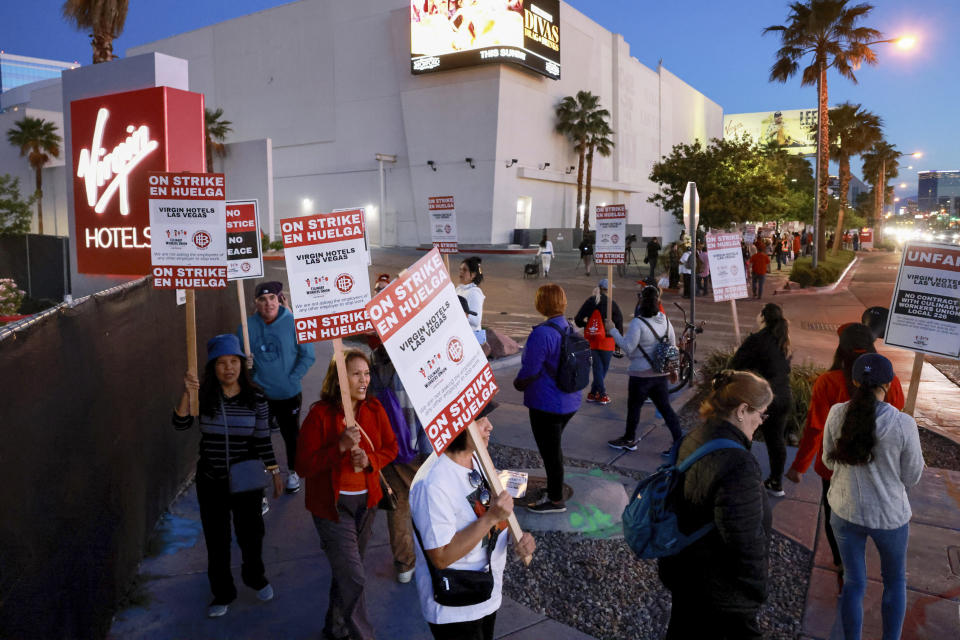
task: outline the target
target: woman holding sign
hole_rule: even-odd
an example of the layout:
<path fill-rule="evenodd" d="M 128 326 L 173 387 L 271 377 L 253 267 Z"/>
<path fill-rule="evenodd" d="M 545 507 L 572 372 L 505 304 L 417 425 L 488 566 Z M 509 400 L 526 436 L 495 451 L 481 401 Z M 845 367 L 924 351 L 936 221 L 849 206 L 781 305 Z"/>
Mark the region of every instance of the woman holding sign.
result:
<path fill-rule="evenodd" d="M 344 355 L 349 397 L 357 424 L 346 426 L 341 389 L 335 360 L 331 360 L 321 391 L 321 398 L 312 407 L 300 431 L 297 449 L 296 470 L 306 481 L 305 506 L 311 513 L 332 571 L 329 605 L 324 626 L 325 637 L 360 639 L 374 638 L 373 630 L 368 618 L 365 600 L 363 556 L 370 536 L 377 503 L 381 500 L 380 470 L 397 456 L 397 445 L 388 417 L 379 401 L 366 395 L 370 380 L 370 361 L 361 351 L 348 350 Z"/>
<path fill-rule="evenodd" d="M 236 335 L 224 334 L 213 337 L 207 344 L 208 358 L 202 383 L 190 372 L 184 379 L 185 389 L 173 415 L 173 425 L 178 430 L 190 429 L 195 419 L 189 413 L 189 390 L 199 390 L 200 457 L 196 473 L 196 488 L 208 558 L 208 577 L 214 598 L 208 609 L 208 617 L 222 617 L 238 595 L 230 569 L 231 515 L 238 545 L 242 553 L 241 573 L 244 584 L 256 590 L 258 599 L 268 601 L 274 598 L 273 588 L 266 579 L 262 555 L 264 527 L 261 511 L 262 489 L 235 492 L 231 490 L 230 467 L 242 462 L 259 458 L 272 475 L 275 499 L 282 494 L 282 484 L 270 437 L 267 402 L 259 388 L 251 382 L 244 363 L 245 358 Z"/>

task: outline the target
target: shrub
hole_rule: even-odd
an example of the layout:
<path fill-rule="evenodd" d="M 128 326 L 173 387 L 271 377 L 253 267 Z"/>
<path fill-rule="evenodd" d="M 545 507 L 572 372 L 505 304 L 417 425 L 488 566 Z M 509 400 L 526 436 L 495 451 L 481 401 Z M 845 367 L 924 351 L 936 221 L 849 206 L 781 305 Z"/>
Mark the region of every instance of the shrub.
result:
<path fill-rule="evenodd" d="M 283 242 L 279 240 L 268 243 L 271 250 L 280 251 L 284 249 Z"/>
<path fill-rule="evenodd" d="M 0 236 L 11 235 L 22 235 L 29 232 L 32 218 L 32 206 L 36 200 L 36 194 L 25 200 L 20 196 L 19 178 L 14 178 L 8 174 L 2 174 L 0 178 Z"/>
<path fill-rule="evenodd" d="M 813 286 L 823 286 L 831 284 L 837 281 L 843 271 L 855 256 L 854 252 L 847 250 L 842 250 L 834 257 L 828 255 L 820 262 L 816 268 L 812 268 L 812 257 L 806 257 L 800 258 L 794 261 L 789 279 L 802 287 Z"/>
<path fill-rule="evenodd" d="M 796 445 L 801 438 L 810 401 L 813 383 L 816 379 L 826 369 L 807 363 L 791 366 L 790 385 L 793 397 L 793 404 L 787 417 L 785 431 L 788 444 Z M 701 367 L 701 382 L 696 395 L 693 400 L 698 406 L 709 392 L 712 379 L 718 373 L 727 367 L 734 353 L 734 349 L 730 348 L 713 350 L 708 354 Z M 762 434 L 759 430 L 755 436 L 758 441 L 762 441 Z"/>
<path fill-rule="evenodd" d="M 0 279 L 0 315 L 14 315 L 18 312 L 25 297 L 25 292 L 19 289 L 14 279 Z"/>

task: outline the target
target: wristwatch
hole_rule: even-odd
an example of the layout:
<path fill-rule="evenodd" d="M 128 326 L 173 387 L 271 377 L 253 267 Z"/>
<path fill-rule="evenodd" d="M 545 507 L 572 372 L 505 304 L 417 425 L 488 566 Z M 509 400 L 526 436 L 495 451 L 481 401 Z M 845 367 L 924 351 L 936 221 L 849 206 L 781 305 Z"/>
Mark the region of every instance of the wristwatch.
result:
<path fill-rule="evenodd" d="M 270 470 L 271 474 L 275 476 L 278 475 L 279 475 L 280 472 L 278 467 Z"/>

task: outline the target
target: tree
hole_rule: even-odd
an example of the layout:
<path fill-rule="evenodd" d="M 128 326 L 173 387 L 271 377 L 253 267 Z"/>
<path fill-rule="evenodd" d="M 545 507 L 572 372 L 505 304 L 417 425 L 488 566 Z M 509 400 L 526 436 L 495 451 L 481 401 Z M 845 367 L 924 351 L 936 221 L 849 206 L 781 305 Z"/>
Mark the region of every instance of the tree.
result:
<path fill-rule="evenodd" d="M 581 212 L 583 201 L 583 195 L 585 164 L 585 157 L 589 146 L 588 141 L 590 130 L 591 117 L 599 108 L 599 97 L 588 91 L 581 90 L 575 96 L 568 96 L 562 99 L 555 108 L 556 121 L 555 128 L 556 132 L 568 138 L 573 144 L 578 156 L 577 189 L 577 199 L 575 228 L 579 228 L 581 224 Z"/>
<path fill-rule="evenodd" d="M 799 172 L 801 168 L 788 159 L 786 153 L 772 155 L 759 147 L 747 137 L 736 139 L 712 139 L 707 147 L 699 141 L 674 145 L 670 154 L 654 164 L 649 179 L 660 186 L 659 192 L 649 197 L 648 201 L 671 213 L 682 225 L 683 217 L 683 197 L 688 181 L 696 182 L 700 197 L 700 223 L 706 227 L 722 228 L 733 222 L 770 220 L 784 217 L 788 204 L 788 177 L 785 167 L 790 166 L 792 170 Z"/>
<path fill-rule="evenodd" d="M 19 148 L 21 157 L 27 155 L 30 166 L 35 170 L 36 184 L 35 196 L 37 205 L 38 225 L 38 233 L 43 235 L 42 200 L 42 169 L 50 161 L 51 157 L 59 157 L 61 138 L 56 132 L 57 128 L 54 123 L 38 118 L 27 116 L 15 122 L 13 127 L 7 131 L 8 142 Z"/>
<path fill-rule="evenodd" d="M 814 198 L 813 194 L 815 182 L 811 166 L 804 157 L 791 154 L 774 143 L 761 148 L 767 157 L 773 175 L 783 177 L 783 193 L 773 200 L 771 211 L 778 219 L 799 221 L 812 224 L 813 218 Z"/>
<path fill-rule="evenodd" d="M 810 64 L 802 70 L 801 86 L 817 85 L 818 94 L 818 111 L 819 141 L 830 141 L 829 132 L 827 69 L 832 68 L 844 78 L 857 82 L 854 72 L 863 63 L 876 64 L 876 55 L 869 44 L 882 38 L 881 32 L 871 28 L 855 26 L 857 22 L 866 17 L 874 7 L 866 3 L 848 6 L 848 0 L 805 0 L 791 3 L 787 24 L 770 26 L 764 30 L 764 34 L 775 32 L 780 34 L 781 45 L 770 73 L 770 80 L 784 83 L 797 73 L 800 61 L 810 56 Z M 827 207 L 829 153 L 828 144 L 818 144 L 817 164 L 819 209 L 815 215 L 822 219 Z M 817 223 L 816 258 L 824 258 L 824 225 Z"/>
<path fill-rule="evenodd" d="M 110 61 L 116 58 L 113 52 L 113 40 L 119 37 L 123 30 L 128 9 L 128 0 L 67 0 L 62 7 L 62 15 L 79 30 L 92 29 L 90 36 L 93 53 L 92 63 L 96 64 Z"/>
<path fill-rule="evenodd" d="M 228 154 L 224 143 L 227 135 L 232 132 L 232 121 L 223 119 L 224 109 L 219 107 L 215 110 L 211 110 L 205 107 L 206 170 L 208 174 L 213 172 L 213 159 L 214 153 L 220 157 L 224 157 Z"/>
<path fill-rule="evenodd" d="M 847 199 L 849 186 L 852 176 L 850 169 L 850 157 L 865 152 L 882 139 L 882 121 L 880 117 L 863 109 L 861 105 L 847 102 L 829 110 L 830 150 L 830 157 L 839 163 L 839 209 L 831 255 L 836 255 L 840 247 L 844 223 L 844 215 L 848 205 Z"/>
<path fill-rule="evenodd" d="M 887 186 L 887 181 L 898 176 L 899 166 L 899 158 L 903 155 L 892 145 L 884 140 L 879 140 L 866 152 L 861 155 L 863 162 L 863 173 L 865 181 L 872 185 L 873 203 L 872 214 L 869 218 L 873 227 L 882 217 L 884 203 L 890 200 L 892 189 Z"/>
<path fill-rule="evenodd" d="M 592 187 L 593 158 L 595 153 L 599 153 L 603 157 L 609 157 L 615 144 L 610 137 L 614 133 L 607 122 L 610 113 L 603 108 L 592 113 L 588 125 L 588 131 L 586 161 L 587 165 L 585 191 L 583 225 L 584 232 L 588 232 L 590 228 L 589 216 Z"/>
<path fill-rule="evenodd" d="M 21 199 L 19 183 L 19 178 L 15 178 L 8 174 L 2 174 L 0 178 L 0 236 L 23 235 L 29 232 L 31 219 L 31 207 L 36 196 L 32 196 L 26 200 Z"/>

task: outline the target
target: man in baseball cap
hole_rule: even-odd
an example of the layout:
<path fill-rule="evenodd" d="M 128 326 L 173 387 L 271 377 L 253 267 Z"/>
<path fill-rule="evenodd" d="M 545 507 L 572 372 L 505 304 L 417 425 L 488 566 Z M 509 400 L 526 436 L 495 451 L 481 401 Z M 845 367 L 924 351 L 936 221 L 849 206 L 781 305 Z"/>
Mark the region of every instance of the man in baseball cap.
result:
<path fill-rule="evenodd" d="M 299 418 L 302 401 L 301 381 L 315 360 L 313 344 L 297 344 L 293 315 L 284 305 L 283 284 L 276 281 L 257 283 L 255 290 L 256 312 L 248 317 L 248 327 L 250 339 L 253 381 L 264 390 L 272 418 L 276 420 L 282 436 L 287 457 L 288 473 L 286 488 L 287 493 L 296 493 L 301 489 L 300 480 L 293 467 L 296 456 L 296 447 L 299 430 Z M 242 326 L 236 331 L 242 339 Z"/>

